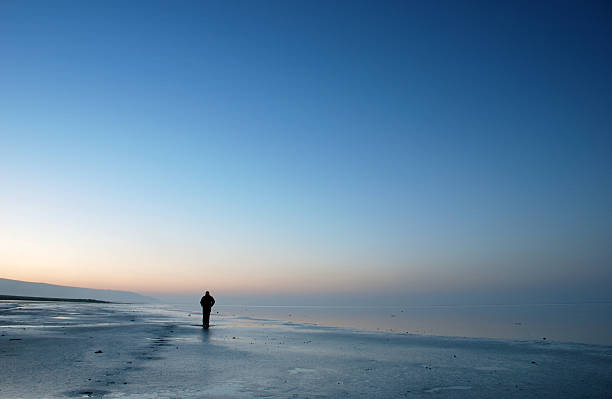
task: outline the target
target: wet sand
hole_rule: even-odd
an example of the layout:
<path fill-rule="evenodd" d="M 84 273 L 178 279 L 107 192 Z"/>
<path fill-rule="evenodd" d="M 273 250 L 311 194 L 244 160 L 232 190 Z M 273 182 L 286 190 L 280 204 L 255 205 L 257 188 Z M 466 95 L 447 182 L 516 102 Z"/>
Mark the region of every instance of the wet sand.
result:
<path fill-rule="evenodd" d="M 212 316 L 213 327 L 207 331 L 199 327 L 200 316 L 162 307 L 134 305 L 54 302 L 1 301 L 0 309 L 0 398 L 56 398 L 79 397 L 130 398 L 298 398 L 349 397 L 353 398 L 434 397 L 471 398 L 476 397 L 569 398 L 582 397 L 605 398 L 612 396 L 612 347 L 539 341 L 518 341 L 441 337 L 362 331 L 221 314 Z"/>

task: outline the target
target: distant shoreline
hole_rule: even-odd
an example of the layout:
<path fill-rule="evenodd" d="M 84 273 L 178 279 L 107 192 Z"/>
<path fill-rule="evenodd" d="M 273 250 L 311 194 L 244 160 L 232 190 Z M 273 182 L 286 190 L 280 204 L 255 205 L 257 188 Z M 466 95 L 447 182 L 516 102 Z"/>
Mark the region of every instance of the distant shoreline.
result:
<path fill-rule="evenodd" d="M 113 303 L 109 301 L 96 300 L 92 299 L 84 299 L 62 298 L 38 297 L 24 296 L 0 295 L 0 300 L 10 300 L 33 301 L 43 301 L 54 302 L 58 301 L 59 302 L 76 302 L 97 303 Z"/>

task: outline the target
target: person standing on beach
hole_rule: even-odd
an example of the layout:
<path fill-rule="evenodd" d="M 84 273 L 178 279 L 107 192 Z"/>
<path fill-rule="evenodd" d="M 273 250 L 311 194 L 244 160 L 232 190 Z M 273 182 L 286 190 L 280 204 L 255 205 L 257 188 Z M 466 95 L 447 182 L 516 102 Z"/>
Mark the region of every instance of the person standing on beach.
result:
<path fill-rule="evenodd" d="M 212 307 L 215 303 L 215 302 L 214 298 L 210 295 L 209 291 L 206 291 L 205 295 L 201 298 L 200 303 L 202 307 L 203 315 L 203 327 L 208 330 L 209 326 L 210 314 Z"/>

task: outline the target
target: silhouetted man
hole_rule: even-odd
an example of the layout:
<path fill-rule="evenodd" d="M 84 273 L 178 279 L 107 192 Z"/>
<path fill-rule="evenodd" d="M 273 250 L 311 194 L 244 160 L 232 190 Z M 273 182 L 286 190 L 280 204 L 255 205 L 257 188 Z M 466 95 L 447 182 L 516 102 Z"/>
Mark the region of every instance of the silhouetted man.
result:
<path fill-rule="evenodd" d="M 215 302 L 214 298 L 210 295 L 209 291 L 206 291 L 205 295 L 201 298 L 200 303 L 202 307 L 203 315 L 203 326 L 206 330 L 207 329 L 209 328 L 209 324 L 210 314 L 212 307 L 215 303 Z"/>

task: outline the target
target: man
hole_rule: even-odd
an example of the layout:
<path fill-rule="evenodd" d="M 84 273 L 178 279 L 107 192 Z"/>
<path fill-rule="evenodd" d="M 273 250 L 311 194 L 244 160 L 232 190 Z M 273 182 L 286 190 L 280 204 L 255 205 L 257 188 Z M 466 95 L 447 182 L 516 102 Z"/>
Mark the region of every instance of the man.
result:
<path fill-rule="evenodd" d="M 205 295 L 201 298 L 200 303 L 202 307 L 203 311 L 203 326 L 206 330 L 207 329 L 209 328 L 209 324 L 210 314 L 212 307 L 215 303 L 215 302 L 214 298 L 210 295 L 209 291 L 206 291 Z"/>

